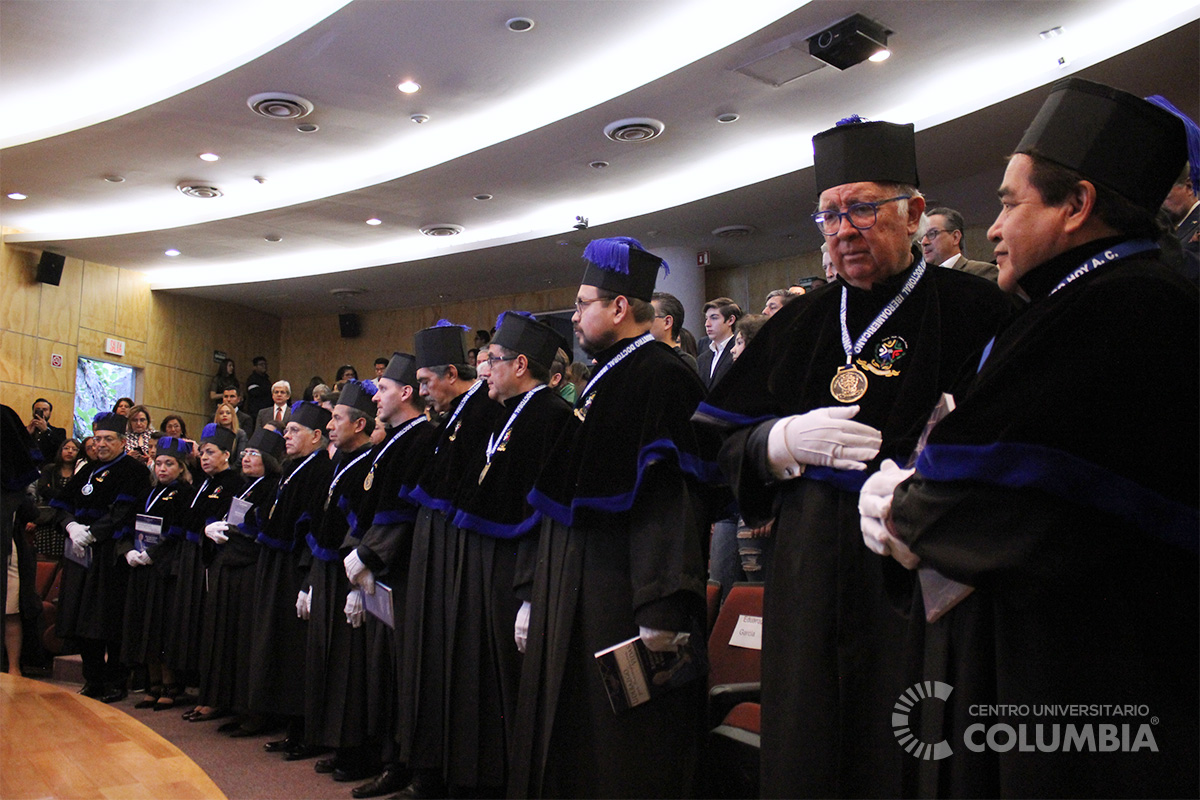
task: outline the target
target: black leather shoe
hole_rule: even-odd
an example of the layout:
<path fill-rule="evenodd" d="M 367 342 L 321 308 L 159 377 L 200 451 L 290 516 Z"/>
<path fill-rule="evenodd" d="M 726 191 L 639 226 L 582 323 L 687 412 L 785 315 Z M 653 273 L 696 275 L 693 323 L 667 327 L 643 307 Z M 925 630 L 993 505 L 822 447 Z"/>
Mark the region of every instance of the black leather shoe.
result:
<path fill-rule="evenodd" d="M 321 759 L 317 760 L 314 765 L 314 772 L 321 774 L 327 774 L 334 773 L 340 765 L 336 757 Z"/>
<path fill-rule="evenodd" d="M 360 781 L 379 772 L 379 766 L 349 766 L 339 767 L 333 770 L 332 777 L 334 781 L 343 782 Z"/>
<path fill-rule="evenodd" d="M 83 696 L 91 698 L 97 698 L 105 692 L 105 687 L 101 684 L 85 683 L 78 693 Z"/>
<path fill-rule="evenodd" d="M 111 687 L 102 695 L 96 699 L 106 703 L 110 703 L 118 702 L 126 698 L 128 693 L 124 687 Z"/>
<path fill-rule="evenodd" d="M 303 745 L 299 741 L 289 738 L 285 738 L 280 740 L 270 741 L 264 743 L 263 747 L 266 752 L 282 752 L 289 751 Z"/>
<path fill-rule="evenodd" d="M 413 776 L 412 782 L 393 797 L 403 800 L 427 800 L 447 797 L 448 792 L 440 779 L 426 774 L 418 773 Z"/>
<path fill-rule="evenodd" d="M 407 768 L 394 764 L 387 765 L 383 772 L 372 780 L 360 786 L 354 788 L 351 792 L 351 796 L 358 799 L 375 797 L 398 791 L 408 785 L 412 778 L 411 773 Z"/>
<path fill-rule="evenodd" d="M 317 756 L 328 751 L 328 748 L 322 747 L 304 745 L 294 749 L 288 750 L 284 760 L 287 761 L 297 761 L 309 759 Z"/>

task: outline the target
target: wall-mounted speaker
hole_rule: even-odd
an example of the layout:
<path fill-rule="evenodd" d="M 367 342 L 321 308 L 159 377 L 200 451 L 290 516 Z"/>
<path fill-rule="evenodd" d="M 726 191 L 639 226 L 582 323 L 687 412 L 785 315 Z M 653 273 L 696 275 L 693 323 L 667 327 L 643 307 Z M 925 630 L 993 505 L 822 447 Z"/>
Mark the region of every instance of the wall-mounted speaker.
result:
<path fill-rule="evenodd" d="M 48 251 L 43 251 L 37 269 L 36 278 L 38 282 L 56 286 L 60 284 L 65 261 L 65 256 L 52 253 Z"/>
<path fill-rule="evenodd" d="M 340 334 L 342 338 L 357 338 L 361 332 L 361 322 L 358 314 L 351 313 L 339 314 L 339 322 Z"/>

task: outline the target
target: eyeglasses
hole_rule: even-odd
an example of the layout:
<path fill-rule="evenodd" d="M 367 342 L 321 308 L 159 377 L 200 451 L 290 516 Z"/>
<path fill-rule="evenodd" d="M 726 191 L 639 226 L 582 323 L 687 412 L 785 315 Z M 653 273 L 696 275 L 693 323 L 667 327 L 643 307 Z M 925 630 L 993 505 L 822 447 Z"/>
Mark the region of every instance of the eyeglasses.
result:
<path fill-rule="evenodd" d="M 600 297 L 589 300 L 583 300 L 577 299 L 574 304 L 575 308 L 578 313 L 582 314 L 586 307 L 593 303 L 600 301 L 605 301 L 610 300 L 610 298 Z"/>
<path fill-rule="evenodd" d="M 485 361 L 491 366 L 498 363 L 513 361 L 520 357 L 518 354 L 517 356 L 505 357 L 488 356 Z"/>
<path fill-rule="evenodd" d="M 261 457 L 260 451 L 250 448 L 246 448 L 242 450 L 242 456 L 257 456 Z"/>
<path fill-rule="evenodd" d="M 820 211 L 811 215 L 814 222 L 822 233 L 827 236 L 833 236 L 840 230 L 842 217 L 847 219 L 854 228 L 860 231 L 869 229 L 875 225 L 879 206 L 896 201 L 911 199 L 911 195 L 901 195 L 874 202 L 863 202 L 852 204 L 843 213 L 832 210 Z"/>
<path fill-rule="evenodd" d="M 950 231 L 946 231 L 934 228 L 930 228 L 920 238 L 921 241 L 934 241 L 939 234 L 946 233 L 950 233 Z"/>

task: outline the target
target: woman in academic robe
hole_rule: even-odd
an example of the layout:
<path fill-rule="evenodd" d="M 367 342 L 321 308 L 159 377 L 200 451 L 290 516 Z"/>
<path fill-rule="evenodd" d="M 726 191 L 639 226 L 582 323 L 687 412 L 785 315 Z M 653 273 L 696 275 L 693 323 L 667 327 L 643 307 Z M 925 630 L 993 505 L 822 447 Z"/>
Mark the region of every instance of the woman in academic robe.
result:
<path fill-rule="evenodd" d="M 178 583 L 167 650 L 169 665 L 188 676 L 188 685 L 193 685 L 202 663 L 201 643 L 202 617 L 206 591 L 205 561 L 202 544 L 206 525 L 225 517 L 232 500 L 242 488 L 242 477 L 230 468 L 230 459 L 237 440 L 232 431 L 211 423 L 205 426 L 200 440 L 199 461 L 205 477 L 198 487 L 187 517 L 185 540 L 180 554 Z M 216 717 L 215 709 L 198 706 L 184 715 L 191 721 L 201 721 Z"/>
<path fill-rule="evenodd" d="M 193 497 L 192 477 L 186 465 L 191 453 L 191 444 L 172 436 L 162 436 L 155 444 L 153 464 L 154 483 L 140 500 L 134 536 L 123 538 L 118 547 L 130 568 L 122 630 L 121 662 L 127 666 L 144 665 L 148 673 L 146 697 L 134 705 L 138 708 L 168 709 L 174 706 L 174 699 L 182 690 L 174 671 L 164 664 L 166 634 L 175 597 L 180 547 L 184 539 L 184 522 Z"/>
<path fill-rule="evenodd" d="M 265 513 L 275 495 L 280 476 L 285 444 L 281 434 L 272 430 L 260 429 L 255 432 L 242 452 L 241 469 L 246 484 L 237 495 L 226 518 L 207 523 L 205 548 L 213 552 L 208 570 L 209 592 L 204 609 L 201 650 L 202 654 L 199 698 L 200 708 L 229 709 L 239 714 L 238 718 L 221 726 L 219 730 L 237 735 L 251 735 L 262 729 L 266 719 L 249 715 L 249 670 L 255 566 L 260 546 L 256 540 L 260 531 L 259 512 Z"/>

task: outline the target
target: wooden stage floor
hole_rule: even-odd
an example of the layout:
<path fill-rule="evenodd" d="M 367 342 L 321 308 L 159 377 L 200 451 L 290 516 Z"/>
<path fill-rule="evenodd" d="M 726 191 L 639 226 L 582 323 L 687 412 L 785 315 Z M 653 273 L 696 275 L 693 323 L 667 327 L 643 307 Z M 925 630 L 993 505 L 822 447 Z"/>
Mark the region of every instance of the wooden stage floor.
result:
<path fill-rule="evenodd" d="M 167 798 L 225 799 L 219 787 L 189 758 L 161 736 L 124 712 L 52 684 L 0 673 L 0 799 L 15 800 L 38 798 L 97 798 L 163 800 Z"/>

